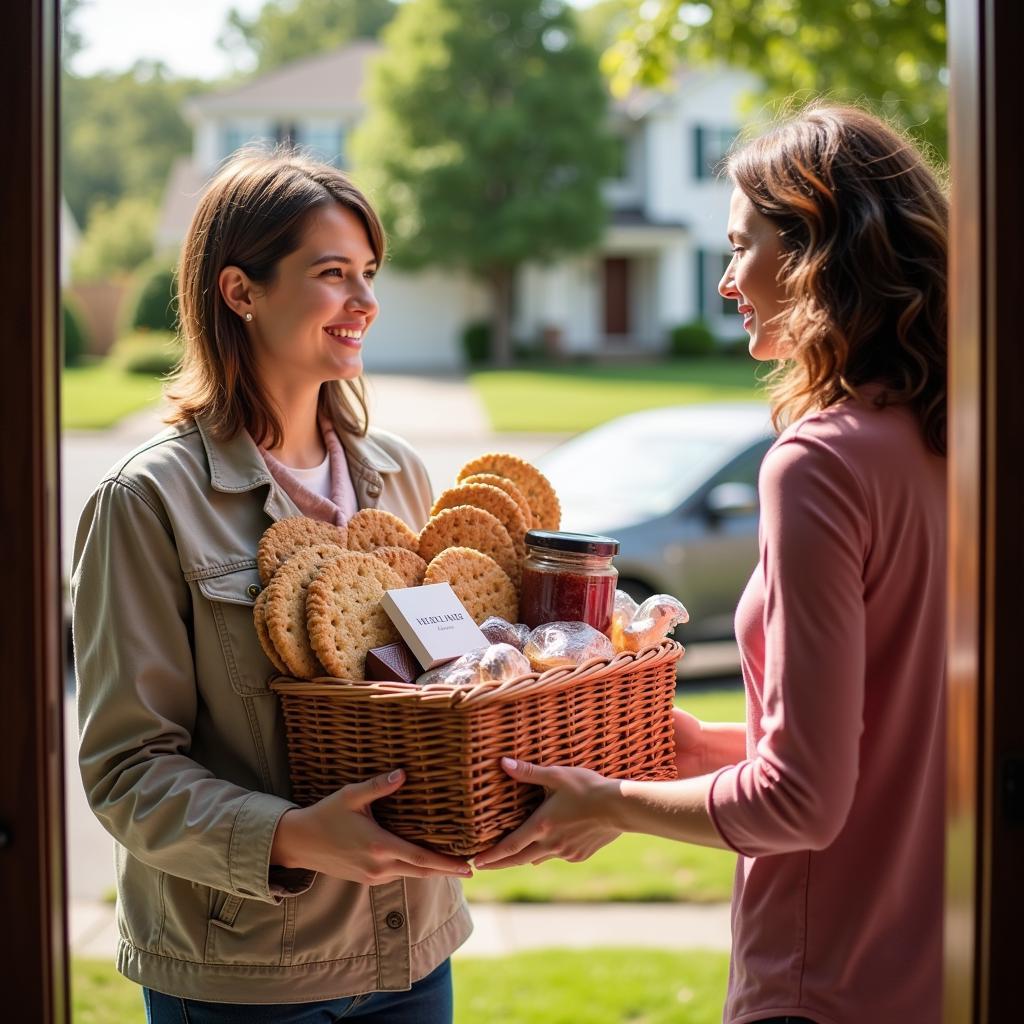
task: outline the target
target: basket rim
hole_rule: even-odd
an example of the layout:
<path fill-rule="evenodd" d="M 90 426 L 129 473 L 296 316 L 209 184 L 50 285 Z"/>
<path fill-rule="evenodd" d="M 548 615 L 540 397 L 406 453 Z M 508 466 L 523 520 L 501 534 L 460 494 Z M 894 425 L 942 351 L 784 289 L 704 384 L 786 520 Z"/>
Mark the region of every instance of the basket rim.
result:
<path fill-rule="evenodd" d="M 573 668 L 553 669 L 543 673 L 529 673 L 511 680 L 484 681 L 467 688 L 441 683 L 423 687 L 413 683 L 339 680 L 326 677 L 314 680 L 301 680 L 279 675 L 270 680 L 270 689 L 281 696 L 334 696 L 363 701 L 394 701 L 444 705 L 451 707 L 474 706 L 505 701 L 536 691 L 554 693 L 581 683 L 593 682 L 628 666 L 658 667 L 665 662 L 678 660 L 686 650 L 676 641 L 667 638 L 638 652 L 621 652 L 610 658 L 595 658 Z"/>

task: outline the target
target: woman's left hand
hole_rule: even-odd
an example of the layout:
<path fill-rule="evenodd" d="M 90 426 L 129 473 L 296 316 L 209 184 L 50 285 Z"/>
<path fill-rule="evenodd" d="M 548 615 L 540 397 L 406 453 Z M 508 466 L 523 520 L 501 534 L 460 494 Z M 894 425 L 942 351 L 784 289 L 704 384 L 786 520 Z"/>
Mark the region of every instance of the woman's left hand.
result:
<path fill-rule="evenodd" d="M 490 849 L 473 858 L 474 866 L 481 869 L 497 869 L 559 858 L 572 862 L 583 861 L 622 833 L 610 820 L 610 809 L 617 790 L 617 782 L 588 769 L 561 766 L 544 767 L 503 757 L 501 766 L 515 780 L 532 785 L 543 786 L 547 792 L 547 798 L 525 823 Z"/>

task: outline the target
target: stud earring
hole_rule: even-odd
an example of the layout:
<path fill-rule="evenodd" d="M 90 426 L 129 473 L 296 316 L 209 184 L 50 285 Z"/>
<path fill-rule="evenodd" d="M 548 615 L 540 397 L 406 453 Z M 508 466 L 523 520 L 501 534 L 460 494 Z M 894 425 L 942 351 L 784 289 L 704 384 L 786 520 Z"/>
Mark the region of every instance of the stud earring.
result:
<path fill-rule="evenodd" d="M 250 311 L 245 314 L 245 318 L 246 322 L 251 322 L 253 319 L 253 315 Z"/>

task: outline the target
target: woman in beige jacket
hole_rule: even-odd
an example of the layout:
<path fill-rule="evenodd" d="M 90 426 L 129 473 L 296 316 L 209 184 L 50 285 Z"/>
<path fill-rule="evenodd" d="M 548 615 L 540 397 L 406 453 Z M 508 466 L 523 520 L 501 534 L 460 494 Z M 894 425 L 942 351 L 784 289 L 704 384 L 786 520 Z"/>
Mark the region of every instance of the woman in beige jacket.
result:
<path fill-rule="evenodd" d="M 252 605 L 260 590 L 255 558 L 258 539 L 271 522 L 310 510 L 341 523 L 360 506 L 389 509 L 418 530 L 428 515 L 432 493 L 421 461 L 401 439 L 367 428 L 360 350 L 378 309 L 371 284 L 384 255 L 383 228 L 366 199 L 340 171 L 292 156 L 249 153 L 224 166 L 201 200 L 183 247 L 178 284 L 185 358 L 169 389 L 172 426 L 125 458 L 101 482 L 82 515 L 75 550 L 73 589 L 81 771 L 92 809 L 116 841 L 120 972 L 143 986 L 149 1022 L 322 1022 L 338 1019 L 443 1024 L 451 1019 L 449 956 L 471 930 L 457 877 L 470 874 L 467 863 L 411 845 L 375 825 L 370 805 L 402 785 L 401 770 L 342 790 L 306 809 L 290 802 L 284 737 L 276 697 L 266 685 L 273 672 L 253 629 Z"/>

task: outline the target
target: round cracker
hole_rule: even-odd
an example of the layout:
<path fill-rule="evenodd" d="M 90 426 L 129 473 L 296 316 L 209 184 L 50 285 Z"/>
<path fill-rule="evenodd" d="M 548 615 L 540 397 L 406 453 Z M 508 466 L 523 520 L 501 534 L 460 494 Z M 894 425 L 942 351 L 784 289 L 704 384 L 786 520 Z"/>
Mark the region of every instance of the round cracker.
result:
<path fill-rule="evenodd" d="M 514 545 L 505 527 L 494 515 L 475 506 L 457 506 L 442 510 L 427 523 L 420 535 L 419 554 L 428 563 L 444 550 L 453 547 L 465 547 L 474 549 L 492 558 L 516 582 L 520 574 L 520 562 Z"/>
<path fill-rule="evenodd" d="M 544 475 L 530 463 L 516 456 L 505 453 L 488 453 L 470 461 L 461 469 L 457 478 L 460 483 L 467 477 L 481 473 L 490 473 L 510 479 L 521 491 L 529 503 L 533 516 L 532 528 L 557 531 L 560 525 L 560 505 L 553 487 Z"/>
<path fill-rule="evenodd" d="M 327 564 L 309 585 L 306 607 L 309 637 L 314 650 L 331 675 L 341 679 L 360 680 L 364 679 L 366 654 L 370 649 L 398 641 L 399 635 L 380 603 L 386 589 L 403 589 L 403 580 L 380 559 L 366 553 L 348 552 Z"/>
<path fill-rule="evenodd" d="M 266 626 L 266 606 L 267 590 L 262 589 L 256 599 L 253 606 L 254 624 L 259 642 L 268 659 L 281 674 L 288 675 L 288 668 L 282 660 L 273 645 Z"/>
<path fill-rule="evenodd" d="M 525 537 L 529 524 L 522 514 L 514 499 L 502 490 L 487 484 L 462 484 L 444 491 L 439 496 L 430 513 L 434 515 L 445 509 L 465 505 L 475 506 L 495 516 L 505 527 L 515 547 L 520 560 L 525 559 Z"/>
<path fill-rule="evenodd" d="M 406 587 L 414 587 L 422 584 L 427 565 L 426 561 L 417 553 L 401 547 L 390 546 L 378 548 L 372 552 L 373 556 L 379 558 L 401 577 Z"/>
<path fill-rule="evenodd" d="M 418 550 L 418 535 L 402 519 L 390 512 L 374 508 L 366 508 L 357 512 L 348 522 L 348 546 L 351 551 L 371 553 L 377 548 L 394 546 L 405 548 L 414 552 Z"/>
<path fill-rule="evenodd" d="M 448 582 L 477 625 L 493 615 L 510 621 L 515 621 L 518 616 L 518 600 L 515 587 L 508 575 L 494 559 L 474 549 L 466 547 L 450 547 L 440 553 L 429 563 L 424 579 L 424 585 Z"/>
<path fill-rule="evenodd" d="M 496 487 L 502 490 L 515 500 L 524 518 L 525 523 L 532 527 L 533 516 L 531 508 L 525 496 L 511 479 L 490 473 L 478 473 L 465 478 L 459 483 L 466 484 L 485 484 Z"/>
<path fill-rule="evenodd" d="M 336 546 L 339 552 L 348 549 L 347 528 L 305 517 L 298 516 L 280 520 L 272 524 L 264 533 L 258 545 L 257 564 L 262 585 L 266 587 L 279 567 L 293 554 L 303 548 L 326 543 Z"/>
<path fill-rule="evenodd" d="M 306 621 L 306 598 L 308 587 L 326 562 L 345 556 L 348 552 L 338 552 L 333 545 L 321 545 L 302 549 L 294 554 L 278 568 L 266 590 L 265 619 L 270 640 L 291 676 L 302 679 L 309 679 L 325 674 L 323 665 L 318 660 L 309 640 Z"/>

